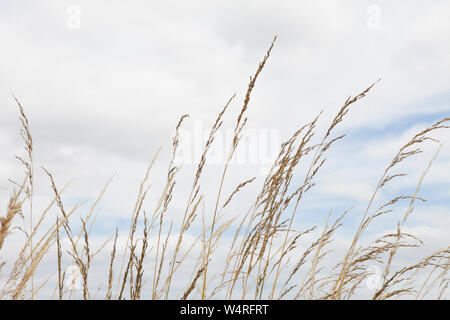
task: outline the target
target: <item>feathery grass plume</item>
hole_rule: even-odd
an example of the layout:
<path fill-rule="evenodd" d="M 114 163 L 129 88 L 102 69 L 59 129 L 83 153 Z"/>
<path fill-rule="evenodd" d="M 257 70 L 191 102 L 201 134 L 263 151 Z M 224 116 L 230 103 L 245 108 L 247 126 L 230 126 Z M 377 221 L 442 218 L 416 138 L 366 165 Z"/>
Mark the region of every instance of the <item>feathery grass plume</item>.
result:
<path fill-rule="evenodd" d="M 71 252 L 68 252 L 73 259 L 75 263 L 80 270 L 82 276 L 83 284 L 83 297 L 86 301 L 89 297 L 89 292 L 87 282 L 89 269 L 91 260 L 91 256 L 89 247 L 88 234 L 86 226 L 86 220 L 81 218 L 82 225 L 82 229 L 84 241 L 84 247 L 85 259 L 83 259 L 77 247 L 77 243 L 78 241 L 74 239 L 73 233 L 69 223 L 69 215 L 67 214 L 61 199 L 60 194 L 56 186 L 55 180 L 50 172 L 44 168 L 42 168 L 44 172 L 48 175 L 53 190 L 56 198 L 56 203 L 60 211 L 63 216 L 62 225 L 64 230 L 71 245 Z"/>
<path fill-rule="evenodd" d="M 116 228 L 113 247 L 111 254 L 109 270 L 108 283 L 108 287 L 106 295 L 106 299 L 109 300 L 111 300 L 112 293 L 113 277 L 113 267 L 114 261 L 116 254 L 116 250 L 118 234 L 118 229 Z"/>
<path fill-rule="evenodd" d="M 144 223 L 143 232 L 144 238 L 143 236 L 142 242 L 141 253 L 139 259 L 137 259 L 136 264 L 136 277 L 134 287 L 134 291 L 131 297 L 134 301 L 140 299 L 141 295 L 142 285 L 143 281 L 144 267 L 143 262 L 144 264 L 144 259 L 146 255 L 148 246 L 148 222 L 147 217 L 144 210 Z"/>
<path fill-rule="evenodd" d="M 179 144 L 179 130 L 184 120 L 190 115 L 185 114 L 181 116 L 175 129 L 175 133 L 172 139 L 172 157 L 169 164 L 166 183 L 153 215 L 151 226 L 157 218 L 159 220 L 158 231 L 158 236 L 156 250 L 156 254 L 154 268 L 152 294 L 152 299 L 155 299 L 158 289 L 160 274 L 158 274 L 158 263 L 160 256 L 164 258 L 164 252 L 160 253 L 162 232 L 163 226 L 164 216 L 172 199 L 172 196 L 175 185 L 175 177 L 180 168 L 174 165 Z M 165 260 L 161 260 L 161 264 L 163 264 Z M 161 249 L 165 250 L 165 246 Z"/>
<path fill-rule="evenodd" d="M 205 269 L 205 268 L 203 265 L 197 272 L 189 287 L 183 295 L 182 300 L 186 300 L 192 291 L 195 287 L 198 280 L 201 276 Z"/>
<path fill-rule="evenodd" d="M 62 256 L 60 238 L 60 233 L 58 229 L 56 234 L 57 250 L 57 256 L 58 286 L 58 292 L 59 300 L 62 300 L 63 296 L 64 282 L 62 275 L 62 265 L 61 259 L 62 261 Z M 57 216 L 56 225 L 60 224 L 59 223 L 59 219 Z"/>
<path fill-rule="evenodd" d="M 89 230 L 86 230 L 88 235 L 90 235 L 92 231 L 95 220 L 95 218 L 91 219 L 94 211 L 97 206 L 103 197 L 112 181 L 115 175 L 115 174 L 109 178 L 98 195 L 97 196 L 85 218 L 86 223 L 90 220 L 92 220 L 88 229 Z M 76 238 L 76 244 L 78 244 L 78 242 L 82 237 L 82 233 L 85 231 L 82 229 L 80 229 Z"/>
<path fill-rule="evenodd" d="M 20 134 L 25 144 L 26 158 L 16 156 L 17 159 L 24 165 L 25 169 L 25 173 L 27 177 L 27 184 L 25 188 L 25 192 L 27 196 L 29 203 L 29 221 L 30 253 L 32 256 L 33 250 L 33 204 L 34 182 L 34 172 L 33 149 L 33 141 L 31 133 L 28 119 L 21 104 L 17 98 L 13 94 L 13 97 L 19 109 L 19 118 L 21 125 Z M 31 282 L 31 298 L 34 299 L 34 278 L 32 275 Z M 26 226 L 23 230 L 27 230 Z"/>
<path fill-rule="evenodd" d="M 230 296 L 237 279 L 247 258 L 255 253 L 262 234 L 266 228 L 268 233 L 273 232 L 273 228 L 271 227 L 269 222 L 273 215 L 267 219 L 267 215 L 264 214 L 268 207 L 273 204 L 280 189 L 282 179 L 280 177 L 286 165 L 285 159 L 289 157 L 292 149 L 292 145 L 287 148 L 288 144 L 283 144 L 279 156 L 265 181 L 262 192 L 257 198 L 256 203 L 253 208 L 253 213 L 251 214 L 246 232 L 240 247 L 237 251 L 241 253 L 240 255 L 236 255 L 237 258 L 234 265 L 233 272 L 235 276 L 233 280 L 229 282 L 229 287 L 228 291 Z M 260 221 L 250 230 L 252 223 L 258 217 L 260 217 Z M 264 209 L 260 212 L 254 211 L 260 206 L 264 204 Z M 302 130 L 298 130 L 294 136 L 297 136 Z M 295 137 L 291 140 L 291 144 L 295 139 Z M 251 268 L 251 264 L 249 264 L 249 268 Z"/>
<path fill-rule="evenodd" d="M 253 182 L 256 178 L 257 177 L 253 177 L 253 178 L 247 180 L 239 184 L 235 189 L 230 195 L 223 205 L 222 208 L 225 208 L 230 202 L 235 194 L 237 194 L 244 186 Z"/>
<path fill-rule="evenodd" d="M 162 270 L 165 258 L 165 256 L 168 244 L 169 238 L 172 232 L 173 225 L 173 221 L 171 221 L 170 226 L 162 246 L 161 255 L 161 257 L 159 263 L 158 270 L 156 274 L 156 278 L 155 285 L 157 289 L 159 282 L 161 278 Z M 164 292 L 158 292 L 160 293 L 155 293 L 152 297 L 152 299 L 156 299 L 160 297 L 163 293 Z"/>
<path fill-rule="evenodd" d="M 413 287 L 403 287 L 398 289 L 394 289 L 388 290 L 390 288 L 394 288 L 400 284 L 402 284 L 411 278 L 405 276 L 412 271 L 425 268 L 430 266 L 434 266 L 438 268 L 448 269 L 448 260 L 450 257 L 450 247 L 445 248 L 447 249 L 439 250 L 435 252 L 416 263 L 410 266 L 404 267 L 397 271 L 383 283 L 382 287 L 374 294 L 374 299 L 378 299 L 382 300 L 397 296 L 397 297 L 406 294 L 417 293 Z M 439 262 L 446 259 L 447 263 L 443 264 Z"/>
<path fill-rule="evenodd" d="M 342 220 L 351 209 L 347 209 L 342 215 L 338 217 L 330 227 L 328 225 L 328 220 L 331 216 L 331 212 L 328 218 L 323 231 L 319 238 L 312 243 L 309 248 L 304 251 L 302 257 L 297 263 L 294 269 L 290 274 L 288 280 L 284 283 L 284 287 L 288 284 L 293 275 L 299 270 L 301 266 L 305 264 L 307 257 L 315 251 L 311 264 L 311 268 L 308 272 L 308 277 L 303 286 L 299 290 L 294 298 L 297 299 L 301 297 L 305 297 L 306 293 L 308 299 L 314 299 L 315 295 L 314 294 L 315 290 L 320 291 L 320 289 L 327 284 L 328 277 L 317 278 L 321 268 L 318 267 L 320 262 L 330 251 L 322 252 L 325 246 L 329 245 L 332 241 L 332 236 L 342 225 Z"/>
<path fill-rule="evenodd" d="M 82 217 L 81 219 L 82 227 L 84 242 L 84 249 L 85 259 L 83 264 L 82 265 L 81 271 L 83 283 L 83 296 L 85 300 L 87 300 L 89 296 L 88 283 L 88 276 L 89 270 L 91 263 L 91 256 L 89 243 L 88 232 L 86 226 L 86 222 Z"/>
<path fill-rule="evenodd" d="M 353 97 L 350 96 L 342 106 L 332 122 L 315 153 L 311 164 L 305 177 L 304 183 L 298 190 L 297 198 L 294 209 L 290 218 L 288 229 L 290 230 L 295 216 L 300 202 L 305 193 L 311 189 L 314 186 L 313 179 L 326 160 L 324 157 L 325 152 L 337 141 L 341 140 L 346 135 L 342 135 L 329 139 L 331 134 L 338 124 L 342 121 L 344 117 L 349 111 L 351 106 L 366 95 L 374 86 L 377 82 L 374 82 L 362 92 Z M 270 298 L 273 298 L 276 288 L 277 282 L 279 275 L 280 265 L 278 265 L 270 296 Z M 285 235 L 283 246 L 283 252 L 289 235 L 289 231 Z"/>
<path fill-rule="evenodd" d="M 386 184 L 388 182 L 392 181 L 393 177 L 399 177 L 399 175 L 391 175 L 390 173 L 393 168 L 403 161 L 416 155 L 422 152 L 420 145 L 428 141 L 438 142 L 436 139 L 432 138 L 429 134 L 437 130 L 450 128 L 449 124 L 450 118 L 444 118 L 421 131 L 413 136 L 406 144 L 401 147 L 383 173 L 373 193 L 365 210 L 352 242 L 343 260 L 341 270 L 333 288 L 331 297 L 335 299 L 340 299 L 344 290 L 344 286 L 346 283 L 347 275 L 355 262 L 354 260 L 357 255 L 355 253 L 357 244 L 363 233 L 374 219 L 389 211 L 384 211 L 376 210 L 371 216 L 369 213 L 375 198 L 378 193 Z M 382 209 L 405 197 L 398 197 L 379 208 Z M 410 212 L 409 208 L 402 221 L 405 221 Z M 416 195 L 413 195 L 411 199 L 417 199 Z M 418 188 L 420 188 L 421 180 L 419 182 Z"/>
<path fill-rule="evenodd" d="M 42 236 L 40 240 L 36 244 L 33 252 L 33 256 L 31 259 L 31 254 L 22 259 L 18 265 L 17 270 L 13 270 L 9 278 L 1 295 L 10 294 L 12 299 L 18 299 L 23 298 L 23 292 L 32 275 L 34 274 L 38 266 L 51 247 L 55 244 L 56 231 L 60 229 L 75 210 L 73 210 L 67 214 L 66 218 L 61 221 L 58 225 L 52 226 L 48 232 Z M 20 274 L 21 278 L 18 278 Z M 28 265 L 29 260 L 30 264 Z"/>
<path fill-rule="evenodd" d="M 62 225 L 60 224 L 54 227 L 57 229 L 50 227 L 39 239 L 34 247 L 33 252 L 27 253 L 30 246 L 31 238 L 36 236 L 39 229 L 47 214 L 56 202 L 56 196 L 42 213 L 37 224 L 35 225 L 32 233 L 26 239 L 25 243 L 20 251 L 7 280 L 1 292 L 0 297 L 3 297 L 7 295 L 12 294 L 26 269 L 27 265 L 32 271 L 39 263 L 33 263 L 33 253 L 43 250 L 45 254 L 49 248 L 44 245 L 48 245 L 50 240 L 55 236 L 54 232 Z M 74 212 L 77 208 L 76 206 L 73 210 Z M 64 190 L 67 185 L 62 189 Z"/>
<path fill-rule="evenodd" d="M 321 143 L 317 145 L 310 145 L 316 124 L 320 114 L 310 123 L 297 130 L 291 138 L 282 145 L 281 150 L 265 181 L 262 191 L 258 196 L 250 220 L 248 230 L 239 250 L 241 253 L 235 261 L 234 272 L 234 278 L 229 284 L 227 297 L 230 298 L 237 279 L 240 275 L 245 264 L 247 264 L 247 269 L 245 273 L 243 286 L 244 290 L 242 297 L 244 297 L 250 275 L 256 266 L 258 266 L 258 283 L 256 287 L 255 298 L 261 298 L 267 273 L 271 259 L 273 239 L 279 232 L 286 221 L 281 218 L 283 213 L 293 198 L 297 197 L 296 205 L 288 222 L 287 230 L 282 247 L 280 251 L 283 258 L 290 237 L 289 233 L 299 202 L 303 195 L 314 186 L 312 180 L 326 160 L 321 158 L 333 143 L 339 140 L 344 136 L 328 139 L 332 131 L 342 120 L 349 110 L 349 106 L 364 96 L 375 84 L 371 86 L 353 98 L 348 98 L 336 116 L 323 138 Z M 294 169 L 304 157 L 313 150 L 317 150 L 306 176 L 304 183 L 291 194 L 287 193 L 294 173 Z M 277 281 L 282 263 L 280 262 L 277 267 L 270 297 L 273 298 Z M 259 220 L 253 227 L 249 227 L 258 216 Z M 298 146 L 295 144 L 299 139 Z"/>
<path fill-rule="evenodd" d="M 128 248 L 134 248 L 132 241 L 133 241 L 136 226 L 140 212 L 148 190 L 150 186 L 146 186 L 149 176 L 151 170 L 161 149 L 159 148 L 153 158 L 151 162 L 147 168 L 145 175 L 139 186 L 138 194 L 132 214 L 130 227 L 129 234 L 123 255 L 119 274 L 117 288 L 116 293 L 116 297 L 120 296 L 119 295 L 119 291 L 120 289 L 123 293 L 124 281 L 122 281 L 122 287 L 121 284 L 121 280 L 124 270 L 123 270 L 126 258 L 128 252 Z M 130 252 L 128 260 L 127 269 L 133 257 L 133 252 Z M 126 279 L 125 282 L 126 285 Z"/>
<path fill-rule="evenodd" d="M 433 266 L 432 270 L 431 270 L 418 291 L 415 297 L 416 301 L 420 298 L 425 298 L 432 288 L 439 282 L 440 291 L 437 299 L 441 299 L 447 287 L 450 280 L 449 278 L 445 278 L 450 268 L 450 257 L 447 257 L 445 262 L 444 257 L 441 257 L 437 264 Z M 438 270 L 440 266 L 443 266 L 441 272 L 431 281 L 430 281 L 434 272 Z"/>
<path fill-rule="evenodd" d="M 401 233 L 401 229 L 404 225 L 408 217 L 414 209 L 414 204 L 416 199 L 419 199 L 418 194 L 421 188 L 424 179 L 431 167 L 433 163 L 437 157 L 442 146 L 441 144 L 430 161 L 419 180 L 418 184 L 414 193 L 410 198 L 410 202 L 408 208 L 405 213 L 402 220 L 398 224 L 398 229 L 396 242 L 398 243 L 400 241 Z M 390 250 L 389 255 L 383 275 L 383 282 L 386 282 L 387 278 L 389 274 L 391 265 L 394 257 L 400 247 L 401 246 L 395 246 Z M 374 299 L 381 296 L 383 292 L 378 292 L 374 294 Z"/>
<path fill-rule="evenodd" d="M 277 210 L 287 205 L 292 197 L 285 198 L 289 182 L 292 176 L 292 171 L 302 154 L 306 156 L 313 148 L 304 148 L 312 136 L 312 131 L 318 118 L 316 117 L 314 121 L 298 130 L 293 135 L 288 141 L 282 144 L 280 152 L 265 181 L 261 192 L 256 199 L 244 238 L 238 251 L 243 253 L 235 262 L 233 273 L 235 277 L 230 283 L 228 291 L 230 297 L 238 276 L 245 264 L 247 259 L 249 260 L 247 274 L 244 278 L 246 282 L 253 268 L 252 261 L 255 256 L 260 260 L 265 249 L 263 242 L 267 243 L 268 238 L 281 224 L 274 228 L 274 220 L 279 220 L 276 216 Z M 306 128 L 306 131 L 298 147 L 296 154 L 298 156 L 293 156 L 297 139 Z M 259 246 L 263 247 L 258 256 L 256 254 Z M 252 223 L 259 217 L 259 221 L 252 227 Z"/>
<path fill-rule="evenodd" d="M 263 69 L 269 57 L 272 50 L 277 37 L 275 36 L 266 54 L 263 59 L 259 64 L 258 68 L 253 77 L 250 77 L 250 82 L 248 86 L 244 101 L 243 106 L 240 113 L 239 113 L 234 131 L 233 141 L 223 170 L 222 175 L 219 186 L 219 190 L 217 195 L 215 207 L 213 216 L 213 220 L 211 229 L 209 237 L 209 241 L 206 256 L 206 262 L 205 269 L 203 273 L 203 278 L 202 299 L 205 299 L 206 289 L 207 273 L 208 269 L 209 259 L 211 248 L 211 243 L 216 221 L 217 213 L 221 194 L 225 178 L 227 172 L 228 166 L 232 158 L 240 140 L 242 136 L 242 132 L 248 118 L 243 118 L 248 107 L 250 101 L 251 93 L 255 85 L 257 79 L 259 75 Z"/>
<path fill-rule="evenodd" d="M 20 214 L 20 213 L 22 209 L 22 202 L 19 201 L 19 198 L 21 191 L 20 189 L 19 192 L 13 194 L 10 198 L 7 209 L 7 213 L 5 217 L 0 217 L 0 251 L 2 248 L 5 240 L 8 235 L 9 235 L 10 231 L 11 224 L 13 220 L 16 215 Z"/>
<path fill-rule="evenodd" d="M 142 195 L 131 224 L 131 228 L 129 233 L 128 240 L 130 251 L 127 266 L 125 271 L 119 296 L 119 300 L 121 300 L 123 296 L 123 293 L 128 282 L 130 294 L 130 300 L 134 295 L 134 274 L 135 260 L 137 259 L 136 252 L 137 245 L 137 241 L 135 241 L 135 235 L 137 227 L 139 215 L 142 209 L 143 202 L 146 196 L 148 188 L 142 194 Z M 145 225 L 144 229 L 145 241 L 146 242 L 147 232 L 147 222 L 144 210 L 144 217 Z M 146 249 L 146 243 L 144 248 Z M 145 250 L 144 253 L 145 256 Z"/>
<path fill-rule="evenodd" d="M 210 131 L 210 133 L 203 149 L 200 160 L 197 167 L 193 182 L 184 213 L 179 233 L 178 234 L 178 238 L 174 252 L 170 261 L 169 269 L 169 273 L 166 279 L 167 286 L 165 292 L 165 297 L 167 300 L 169 293 L 171 284 L 175 269 L 175 266 L 177 262 L 177 257 L 179 253 L 183 239 L 183 235 L 189 228 L 196 216 L 196 210 L 203 196 L 199 195 L 200 188 L 198 185 L 206 160 L 207 155 L 217 132 L 223 124 L 222 117 L 230 104 L 235 97 L 236 94 L 234 94 L 228 101 L 218 115 Z M 193 205 L 194 210 L 190 209 Z"/>

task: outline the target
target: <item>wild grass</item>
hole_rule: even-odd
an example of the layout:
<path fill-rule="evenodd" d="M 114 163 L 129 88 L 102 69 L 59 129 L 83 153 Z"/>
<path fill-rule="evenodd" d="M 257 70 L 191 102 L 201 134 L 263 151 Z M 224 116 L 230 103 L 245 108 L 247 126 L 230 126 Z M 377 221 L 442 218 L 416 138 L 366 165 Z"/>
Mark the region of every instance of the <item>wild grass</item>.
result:
<path fill-rule="evenodd" d="M 313 190 L 318 176 L 325 164 L 328 151 L 346 135 L 334 133 L 355 104 L 372 90 L 376 82 L 360 93 L 346 100 L 321 137 L 317 125 L 322 113 L 297 130 L 280 147 L 279 153 L 247 211 L 242 208 L 234 208 L 236 215 L 230 219 L 225 213 L 242 190 L 257 178 L 244 179 L 228 196 L 224 193 L 228 169 L 245 130 L 252 92 L 268 61 L 276 40 L 276 36 L 255 72 L 250 79 L 242 106 L 234 125 L 233 138 L 219 182 L 213 210 L 205 208 L 205 192 L 201 187 L 201 180 L 210 149 L 223 124 L 224 115 L 235 100 L 236 94 L 229 98 L 213 123 L 194 174 L 183 214 L 176 223 L 166 217 L 170 211 L 178 172 L 182 169 L 175 161 L 180 139 L 179 131 L 188 115 L 182 115 L 176 126 L 165 181 L 155 207 L 151 210 L 145 206 L 153 166 L 159 154 L 159 149 L 146 171 L 140 185 L 132 213 L 127 237 L 123 249 L 118 229 L 96 249 L 92 247 L 91 234 L 95 219 L 93 212 L 106 191 L 111 179 L 106 184 L 91 207 L 81 219 L 79 231 L 74 228 L 72 216 L 84 204 L 78 204 L 69 210 L 63 202 L 62 196 L 68 185 L 60 188 L 51 172 L 43 168 L 53 192 L 52 199 L 37 221 L 33 221 L 33 192 L 34 188 L 33 143 L 29 121 L 19 100 L 14 98 L 18 106 L 22 137 L 25 143 L 26 158 L 18 157 L 25 169 L 25 176 L 22 183 L 11 182 L 17 187 L 10 198 L 4 217 L 0 218 L 0 253 L 12 232 L 24 233 L 24 243 L 10 243 L 16 248 L 20 247 L 16 261 L 10 266 L 9 276 L 1 278 L 3 287 L 0 293 L 1 299 L 34 299 L 51 278 L 56 278 L 55 298 L 60 299 L 73 299 L 77 291 L 68 279 L 74 275 L 66 274 L 64 263 L 68 258 L 79 271 L 80 291 L 82 299 L 164 299 L 175 298 L 215 299 L 350 299 L 358 297 L 358 290 L 375 275 L 370 268 L 373 263 L 382 267 L 378 285 L 370 298 L 379 300 L 405 297 L 421 299 L 437 292 L 436 298 L 445 298 L 449 282 L 450 246 L 443 247 L 410 265 L 399 266 L 394 263 L 398 252 L 407 248 L 418 248 L 423 244 L 419 238 L 405 231 L 407 220 L 414 210 L 416 201 L 425 201 L 419 195 L 422 183 L 438 153 L 438 149 L 421 176 L 413 194 L 398 194 L 380 206 L 376 206 L 375 200 L 382 189 L 405 174 L 395 172 L 400 164 L 422 152 L 425 144 L 439 142 L 431 135 L 434 131 L 449 129 L 450 118 L 444 118 L 414 135 L 395 155 L 382 174 L 365 209 L 361 214 L 360 222 L 337 265 L 330 269 L 328 258 L 333 249 L 335 232 L 341 227 L 348 210 L 332 220 L 331 214 L 319 233 L 317 227 L 294 230 L 297 213 L 302 206 L 305 195 Z M 361 239 L 375 220 L 394 211 L 396 202 L 409 201 L 407 209 L 397 224 L 394 232 L 388 232 L 368 244 Z M 91 284 L 91 268 L 96 257 L 109 247 L 109 264 L 102 266 L 106 290 L 95 290 Z M 39 265 L 52 249 L 56 252 L 55 274 L 51 274 L 36 288 L 34 278 Z M 200 224 L 202 229 L 198 234 L 190 229 L 194 223 Z M 306 237 L 315 237 L 306 247 L 299 244 Z M 216 251 L 219 245 L 229 252 L 224 256 Z M 184 288 L 181 293 L 175 291 L 173 281 Z M 297 176 L 301 165 L 305 173 L 301 179 Z M 186 267 L 186 260 L 194 261 L 193 266 Z M 0 272 L 7 263 L 0 261 Z M 424 272 L 424 277 L 417 276 L 417 272 Z M 55 215 L 48 215 L 55 209 Z"/>

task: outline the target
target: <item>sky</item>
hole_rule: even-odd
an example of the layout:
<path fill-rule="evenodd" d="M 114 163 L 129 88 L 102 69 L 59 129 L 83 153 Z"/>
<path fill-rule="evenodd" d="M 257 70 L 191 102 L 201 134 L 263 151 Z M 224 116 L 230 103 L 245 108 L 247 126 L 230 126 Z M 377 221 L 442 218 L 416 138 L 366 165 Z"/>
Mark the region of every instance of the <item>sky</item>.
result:
<path fill-rule="evenodd" d="M 29 119 L 34 142 L 35 180 L 35 207 L 43 209 L 51 199 L 51 188 L 41 166 L 52 172 L 59 186 L 72 182 L 63 199 L 69 206 L 86 200 L 92 202 L 110 177 L 115 175 L 98 209 L 93 238 L 103 239 L 113 234 L 116 226 L 126 232 L 139 185 L 148 165 L 160 146 L 161 151 L 152 170 L 149 209 L 153 205 L 164 181 L 171 150 L 171 138 L 180 115 L 189 114 L 181 130 L 182 166 L 169 213 L 176 219 L 185 206 L 202 142 L 220 110 L 235 92 L 236 97 L 224 119 L 223 131 L 216 140 L 211 163 L 207 163 L 203 184 L 206 211 L 213 208 L 229 136 L 243 102 L 250 75 L 254 74 L 275 35 L 277 39 L 268 61 L 256 84 L 249 107 L 246 135 L 236 163 L 231 165 L 224 191 L 229 194 L 240 182 L 256 176 L 255 183 L 238 195 L 235 208 L 247 208 L 263 182 L 264 175 L 280 145 L 297 129 L 323 111 L 317 130 L 324 130 L 348 96 L 357 94 L 379 79 L 369 94 L 356 103 L 337 130 L 348 135 L 329 151 L 327 163 L 318 176 L 314 190 L 306 197 L 296 221 L 297 226 L 322 225 L 330 211 L 338 213 L 352 206 L 339 241 L 351 238 L 378 180 L 398 149 L 416 133 L 450 114 L 450 2 L 442 0 L 425 1 L 182 1 L 0 1 L 0 151 L 0 213 L 5 209 L 12 187 L 7 178 L 22 179 L 23 169 L 14 156 L 24 154 L 19 131 L 18 112 L 12 94 L 20 100 Z M 442 130 L 432 135 L 444 144 L 423 183 L 421 195 L 429 201 L 418 205 L 407 226 L 424 239 L 423 254 L 449 245 L 450 163 L 450 133 Z M 379 197 L 380 204 L 401 192 L 414 192 L 418 180 L 440 144 L 427 143 L 423 153 L 400 167 L 409 174 L 389 186 Z M 392 229 L 406 208 L 401 203 L 396 214 L 375 224 L 370 234 Z M 43 272 L 52 266 L 49 262 L 43 266 Z"/>

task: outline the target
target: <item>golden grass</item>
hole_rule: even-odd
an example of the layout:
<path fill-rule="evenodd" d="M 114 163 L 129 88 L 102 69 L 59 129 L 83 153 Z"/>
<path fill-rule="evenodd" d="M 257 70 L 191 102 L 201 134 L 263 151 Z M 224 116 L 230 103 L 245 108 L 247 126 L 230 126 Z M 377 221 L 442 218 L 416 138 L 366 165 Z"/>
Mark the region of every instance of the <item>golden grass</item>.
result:
<path fill-rule="evenodd" d="M 326 258 L 332 249 L 333 237 L 342 224 L 346 211 L 333 221 L 327 220 L 319 236 L 304 249 L 298 245 L 301 240 L 314 234 L 316 226 L 302 231 L 294 230 L 293 225 L 304 198 L 315 186 L 315 179 L 326 162 L 327 151 L 345 136 L 334 134 L 335 130 L 347 115 L 353 105 L 368 94 L 376 83 L 345 101 L 318 142 L 314 142 L 314 137 L 319 134 L 317 124 L 322 112 L 310 122 L 294 132 L 290 139 L 282 144 L 278 155 L 248 211 L 227 220 L 224 213 L 236 195 L 256 178 L 247 179 L 240 183 L 228 197 L 224 197 L 223 192 L 228 168 L 238 146 L 247 122 L 246 114 L 257 78 L 261 75 L 276 41 L 276 36 L 248 85 L 244 100 L 235 124 L 233 140 L 218 185 L 214 208 L 210 213 L 206 209 L 200 181 L 210 148 L 223 123 L 223 117 L 236 96 L 232 96 L 221 110 L 212 126 L 195 172 L 182 218 L 175 231 L 173 221 L 168 221 L 166 215 L 170 208 L 178 173 L 181 168 L 174 163 L 180 139 L 179 130 L 188 115 L 182 115 L 176 126 L 172 144 L 172 156 L 168 165 L 165 183 L 154 210 L 147 210 L 145 203 L 149 187 L 150 172 L 159 153 L 158 149 L 141 182 L 131 217 L 125 249 L 120 251 L 118 230 L 95 251 L 91 246 L 90 235 L 94 222 L 93 211 L 103 196 L 111 180 L 107 182 L 88 212 L 81 219 L 81 228 L 75 233 L 71 224 L 71 216 L 82 204 L 67 210 L 61 197 L 67 186 L 59 189 L 52 174 L 44 168 L 53 191 L 53 200 L 41 214 L 38 222 L 33 222 L 33 144 L 28 120 L 22 106 L 17 99 L 22 136 L 25 142 L 26 158 L 18 158 L 25 168 L 25 178 L 22 184 L 15 183 L 19 191 L 12 194 L 4 217 L 0 218 L 0 250 L 3 248 L 17 216 L 29 219 L 28 228 L 17 226 L 26 233 L 25 240 L 0 293 L 0 298 L 9 299 L 33 298 L 48 282 L 52 275 L 38 287 L 34 287 L 34 276 L 38 266 L 52 247 L 56 249 L 56 290 L 59 299 L 74 298 L 74 290 L 66 287 L 63 257 L 69 257 L 80 270 L 83 299 L 95 299 L 89 277 L 94 258 L 113 239 L 106 280 L 105 299 L 140 299 L 145 296 L 154 299 L 177 297 L 171 285 L 177 274 L 183 270 L 184 289 L 178 296 L 181 300 L 193 297 L 204 299 L 216 298 L 269 299 L 351 299 L 371 275 L 367 267 L 375 263 L 383 267 L 380 287 L 373 292 L 373 299 L 397 298 L 407 294 L 416 298 L 424 298 L 435 288 L 439 293 L 438 298 L 444 297 L 449 281 L 448 277 L 450 250 L 448 246 L 435 252 L 411 265 L 394 268 L 393 262 L 400 249 L 421 247 L 421 240 L 403 231 L 417 200 L 422 183 L 438 152 L 434 156 L 421 177 L 413 194 L 399 194 L 376 209 L 374 201 L 382 188 L 406 174 L 392 172 L 402 162 L 422 152 L 422 146 L 428 142 L 437 142 L 430 134 L 435 131 L 449 128 L 450 118 L 445 118 L 418 133 L 398 151 L 381 176 L 345 254 L 332 272 L 324 273 Z M 403 200 L 409 200 L 408 208 L 397 225 L 395 232 L 385 234 L 368 245 L 362 243 L 361 238 L 372 222 L 381 216 L 392 212 L 396 203 Z M 56 221 L 48 230 L 41 230 L 52 208 L 58 209 Z M 300 164 L 307 171 L 298 186 L 293 181 Z M 188 258 L 194 259 L 195 265 L 190 277 L 182 266 Z M 225 232 L 232 231 L 233 222 L 237 222 L 232 242 L 223 243 Z M 192 233 L 191 228 L 201 214 L 202 231 L 198 234 Z M 217 264 L 223 263 L 222 270 L 211 276 L 209 268 L 213 260 Z M 421 270 L 429 272 L 422 283 L 415 281 L 415 273 Z M 229 249 L 226 257 L 214 255 L 219 244 Z M 190 244 L 184 240 L 188 233 L 194 239 Z M 146 273 L 149 264 L 145 258 L 152 256 L 150 271 Z M 63 250 L 63 239 L 70 245 L 67 251 Z M 198 245 L 201 249 L 199 256 L 193 253 Z M 173 248 L 168 244 L 172 236 L 175 240 Z M 150 242 L 150 235 L 155 235 L 156 242 Z M 303 270 L 302 278 L 296 277 Z M 0 261 L 0 269 L 6 265 Z M 117 264 L 119 253 L 122 260 Z M 23 207 L 27 201 L 30 207 Z"/>

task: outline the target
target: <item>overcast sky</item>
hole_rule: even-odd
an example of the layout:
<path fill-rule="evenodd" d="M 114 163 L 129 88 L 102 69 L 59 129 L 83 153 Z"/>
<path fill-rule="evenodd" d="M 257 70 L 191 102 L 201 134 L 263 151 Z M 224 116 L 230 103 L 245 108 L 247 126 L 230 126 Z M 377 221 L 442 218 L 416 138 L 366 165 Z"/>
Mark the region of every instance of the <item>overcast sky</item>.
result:
<path fill-rule="evenodd" d="M 269 60 L 256 84 L 248 112 L 248 130 L 256 134 L 258 143 L 266 143 L 265 136 L 273 137 L 267 143 L 274 150 L 299 127 L 324 110 L 318 129 L 323 129 L 349 95 L 355 95 L 377 80 L 382 79 L 367 96 L 355 105 L 343 122 L 339 130 L 349 135 L 330 152 L 328 164 L 317 178 L 317 188 L 307 197 L 298 224 L 322 224 L 330 210 L 337 212 L 352 206 L 356 209 L 348 218 L 346 230 L 350 239 L 361 212 L 383 171 L 399 148 L 421 129 L 450 114 L 450 2 L 445 0 L 425 1 L 166 1 L 30 1 L 0 1 L 0 208 L 5 208 L 11 189 L 8 178 L 21 179 L 23 169 L 13 156 L 24 154 L 19 134 L 18 112 L 11 93 L 20 100 L 30 120 L 35 146 L 36 190 L 36 206 L 42 209 L 51 197 L 50 185 L 39 167 L 50 169 L 60 186 L 73 179 L 64 199 L 69 203 L 94 199 L 106 181 L 116 174 L 98 212 L 96 236 L 112 235 L 116 225 L 126 231 L 140 180 L 158 148 L 163 147 L 151 177 L 156 199 L 167 168 L 173 130 L 180 116 L 189 113 L 183 132 L 194 139 L 196 130 L 207 133 L 217 114 L 234 92 L 236 97 L 225 120 L 224 129 L 232 129 L 243 100 L 250 75 L 254 73 L 274 36 L 278 37 Z M 409 226 L 423 237 L 428 249 L 447 246 L 450 241 L 450 183 L 450 134 L 442 132 L 433 135 L 445 144 L 424 182 L 422 195 L 430 201 L 418 206 Z M 233 166 L 226 182 L 227 193 L 244 180 L 256 176 L 255 184 L 242 193 L 236 203 L 246 205 L 254 198 L 268 162 L 259 158 L 252 162 L 246 158 Z M 425 153 L 401 167 L 409 174 L 380 195 L 380 201 L 388 199 L 403 190 L 414 190 L 418 180 L 439 144 L 429 144 Z M 176 217 L 186 202 L 194 167 L 192 163 L 186 162 L 180 175 L 170 213 Z M 206 209 L 210 208 L 218 190 L 219 162 L 207 165 L 207 176 L 202 183 L 206 194 Z M 397 225 L 395 217 L 378 225 L 374 232 Z M 217 141 L 219 151 L 226 143 L 225 135 Z"/>

